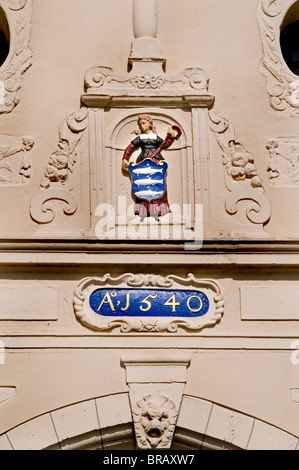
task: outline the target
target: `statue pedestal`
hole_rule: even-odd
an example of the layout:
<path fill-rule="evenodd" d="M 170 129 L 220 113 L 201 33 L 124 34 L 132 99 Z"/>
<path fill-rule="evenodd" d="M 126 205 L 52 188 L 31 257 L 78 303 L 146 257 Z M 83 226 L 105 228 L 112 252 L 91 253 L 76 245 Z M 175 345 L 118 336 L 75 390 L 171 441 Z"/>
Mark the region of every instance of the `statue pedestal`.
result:
<path fill-rule="evenodd" d="M 127 217 L 123 220 L 116 221 L 113 219 L 104 224 L 100 224 L 95 228 L 96 236 L 99 240 L 119 240 L 144 241 L 148 240 L 155 241 L 181 241 L 192 242 L 195 236 L 194 231 L 186 221 L 183 217 L 177 216 L 170 213 L 162 217 L 160 217 L 158 222 L 152 217 L 148 217 L 141 221 L 139 216 L 131 216 Z"/>

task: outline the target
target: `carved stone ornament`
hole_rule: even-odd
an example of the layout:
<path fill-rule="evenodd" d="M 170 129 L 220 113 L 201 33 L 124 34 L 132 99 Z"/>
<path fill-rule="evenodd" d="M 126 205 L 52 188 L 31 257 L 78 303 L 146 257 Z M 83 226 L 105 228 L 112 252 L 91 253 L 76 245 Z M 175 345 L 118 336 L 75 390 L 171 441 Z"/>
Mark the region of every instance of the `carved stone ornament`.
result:
<path fill-rule="evenodd" d="M 34 145 L 34 139 L 30 136 L 14 137 L 6 135 L 0 135 L 0 185 L 21 185 L 30 181 L 32 169 L 31 162 L 31 151 Z"/>
<path fill-rule="evenodd" d="M 10 31 L 10 48 L 8 56 L 5 62 L 0 68 L 0 113 L 9 113 L 19 102 L 18 92 L 21 87 L 23 73 L 32 65 L 32 52 L 29 47 L 31 27 L 32 7 L 32 0 L 0 0 L 0 7 L 6 16 Z"/>
<path fill-rule="evenodd" d="M 263 51 L 263 57 L 260 63 L 260 72 L 267 80 L 267 91 L 270 97 L 270 103 L 273 109 L 277 111 L 284 111 L 296 116 L 299 115 L 299 82 L 298 77 L 289 69 L 282 56 L 280 45 L 280 28 L 289 8 L 297 2 L 297 0 L 260 0 L 258 5 L 257 14 L 261 35 Z"/>
<path fill-rule="evenodd" d="M 215 325 L 222 317 L 224 310 L 224 299 L 219 285 L 214 280 L 201 280 L 196 278 L 191 274 L 184 278 L 173 275 L 164 276 L 149 274 L 135 274 L 127 273 L 115 278 L 108 274 L 98 278 L 85 278 L 80 282 L 75 291 L 73 303 L 76 317 L 84 325 L 95 330 L 104 331 L 120 327 L 120 332 L 127 333 L 133 331 L 152 333 L 164 331 L 173 333 L 177 332 L 179 327 L 188 330 L 198 331 L 205 327 Z M 169 315 L 163 313 L 163 307 L 159 306 L 155 312 L 155 307 L 159 301 L 159 297 L 166 296 L 165 308 L 169 312 L 175 311 L 179 303 L 175 296 L 188 292 L 189 298 L 194 297 L 193 301 L 198 302 L 196 307 L 189 308 L 189 315 L 179 316 L 173 313 Z M 100 290 L 105 296 L 100 304 L 107 304 L 108 313 L 101 314 L 100 306 L 94 310 L 91 305 L 91 297 Z M 120 296 L 124 290 L 133 293 L 131 301 L 140 296 L 142 303 L 131 305 L 133 312 L 128 309 L 129 294 L 126 293 L 126 300 L 124 304 Z M 199 311 L 200 295 L 207 300 L 205 314 L 198 316 L 195 312 Z M 156 313 L 151 317 L 151 311 Z"/>
<path fill-rule="evenodd" d="M 73 193 L 74 185 L 72 177 L 78 156 L 78 145 L 87 126 L 88 116 L 87 108 L 82 108 L 78 111 L 67 115 L 60 126 L 58 148 L 50 157 L 42 180 L 38 191 L 34 197 L 31 204 L 31 215 L 32 219 L 40 224 L 48 224 L 54 220 L 56 213 L 52 206 L 50 208 L 49 203 L 62 202 L 64 205 L 63 212 L 67 215 L 71 215 L 75 213 L 77 209 L 77 200 Z"/>
<path fill-rule="evenodd" d="M 171 445 L 174 431 L 178 415 L 178 411 L 172 400 L 165 396 L 158 394 L 149 394 L 139 401 L 137 403 L 133 410 L 134 426 L 138 449 L 168 449 Z"/>
<path fill-rule="evenodd" d="M 88 106 L 100 105 L 121 106 L 135 103 L 148 102 L 152 104 L 157 103 L 177 107 L 179 103 L 187 104 L 192 97 L 201 102 L 201 106 L 205 103 L 210 105 L 214 98 L 207 95 L 209 80 L 207 75 L 201 68 L 187 68 L 178 75 L 170 76 L 165 73 L 166 60 L 162 54 L 160 42 L 157 38 L 158 19 L 158 9 L 157 0 L 133 0 L 132 5 L 134 38 L 128 63 L 130 70 L 126 75 L 116 74 L 110 67 L 102 66 L 96 66 L 87 71 L 85 75 L 85 93 L 81 98 L 83 103 Z"/>
<path fill-rule="evenodd" d="M 103 93 L 108 92 L 114 95 L 120 95 L 134 93 L 134 95 L 138 94 L 144 97 L 144 92 L 151 91 L 169 96 L 175 96 L 177 89 L 180 94 L 193 92 L 206 94 L 208 88 L 209 80 L 207 75 L 202 69 L 196 68 L 191 68 L 185 69 L 182 73 L 175 76 L 169 76 L 163 73 L 154 73 L 149 70 L 142 73 L 136 73 L 134 69 L 126 76 L 124 76 L 114 73 L 112 69 L 108 67 L 99 66 L 88 70 L 85 76 L 85 85 L 88 93 L 99 93 L 100 89 Z"/>
<path fill-rule="evenodd" d="M 224 168 L 225 185 L 229 193 L 225 201 L 225 207 L 228 214 L 233 215 L 239 211 L 238 203 L 242 201 L 246 201 L 246 207 L 242 209 L 244 213 L 243 218 L 244 223 L 249 223 L 263 225 L 268 221 L 271 215 L 271 206 L 269 201 L 265 195 L 263 185 L 254 162 L 254 157 L 236 140 L 235 131 L 232 124 L 226 117 L 222 116 L 214 111 L 209 111 L 210 127 L 216 138 L 218 144 L 222 151 L 222 161 Z"/>
<path fill-rule="evenodd" d="M 269 153 L 268 174 L 268 180 L 271 186 L 280 187 L 299 187 L 299 138 L 294 137 L 292 138 L 277 138 L 269 139 L 266 145 Z"/>

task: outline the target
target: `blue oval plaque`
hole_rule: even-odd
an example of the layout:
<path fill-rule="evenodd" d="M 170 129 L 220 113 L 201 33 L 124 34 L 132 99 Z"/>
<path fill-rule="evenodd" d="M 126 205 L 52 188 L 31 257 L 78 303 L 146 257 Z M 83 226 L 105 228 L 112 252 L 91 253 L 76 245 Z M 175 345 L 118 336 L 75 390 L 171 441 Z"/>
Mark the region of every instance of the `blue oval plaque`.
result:
<path fill-rule="evenodd" d="M 138 317 L 199 317 L 205 315 L 209 309 L 209 301 L 207 297 L 204 293 L 199 291 L 150 289 L 106 289 L 101 288 L 94 291 L 90 296 L 89 303 L 92 310 L 99 315 L 106 316 L 123 317 L 121 316 Z"/>

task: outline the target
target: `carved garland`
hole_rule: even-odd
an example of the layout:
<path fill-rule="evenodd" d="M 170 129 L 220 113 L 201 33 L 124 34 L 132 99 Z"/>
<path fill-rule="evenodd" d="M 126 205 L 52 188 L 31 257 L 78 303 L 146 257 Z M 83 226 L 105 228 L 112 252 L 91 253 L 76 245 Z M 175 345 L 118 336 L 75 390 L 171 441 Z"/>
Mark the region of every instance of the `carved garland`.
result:
<path fill-rule="evenodd" d="M 29 47 L 32 11 L 32 0 L 0 0 L 0 6 L 3 10 L 7 18 L 10 27 L 11 43 L 9 55 L 6 61 L 0 69 L 0 113 L 9 113 L 19 102 L 18 92 L 21 87 L 23 73 L 32 65 L 32 52 Z"/>
<path fill-rule="evenodd" d="M 55 211 L 47 205 L 51 201 L 61 201 L 66 204 L 63 210 L 66 215 L 73 215 L 77 209 L 77 202 L 75 197 L 72 192 L 73 188 L 72 176 L 78 155 L 78 145 L 87 126 L 88 115 L 87 108 L 81 108 L 80 110 L 69 115 L 64 119 L 60 127 L 58 148 L 50 157 L 46 168 L 45 173 L 40 185 L 40 189 L 34 197 L 31 204 L 31 216 L 33 220 L 41 224 L 51 223 L 55 217 Z"/>
<path fill-rule="evenodd" d="M 225 204 L 226 211 L 231 215 L 237 214 L 238 210 L 237 204 L 241 201 L 247 201 L 248 205 L 246 209 L 246 220 L 254 224 L 265 224 L 269 219 L 271 215 L 271 208 L 269 200 L 266 198 L 260 177 L 258 176 L 256 167 L 254 163 L 254 158 L 243 146 L 243 145 L 235 140 L 235 131 L 230 121 L 214 111 L 209 111 L 210 127 L 214 134 L 218 144 L 222 151 L 222 160 L 224 168 L 225 182 L 226 188 L 230 193 L 226 199 Z"/>
<path fill-rule="evenodd" d="M 273 109 L 277 111 L 285 111 L 295 116 L 299 115 L 299 83 L 298 78 L 287 66 L 282 56 L 280 48 L 280 27 L 287 11 L 297 0 L 260 0 L 258 7 L 257 14 L 261 35 L 263 51 L 263 57 L 260 64 L 260 72 L 267 80 L 267 91 L 270 97 L 270 103 Z"/>
<path fill-rule="evenodd" d="M 179 327 L 189 330 L 200 330 L 205 327 L 215 325 L 222 317 L 224 310 L 224 300 L 219 286 L 215 281 L 209 280 L 201 280 L 197 279 L 190 273 L 185 279 L 174 275 L 163 276 L 148 274 L 135 274 L 127 273 L 115 278 L 108 274 L 100 278 L 85 278 L 80 282 L 75 291 L 73 303 L 75 315 L 80 322 L 86 326 L 96 330 L 107 330 L 119 327 L 121 332 L 126 333 L 133 331 L 144 332 L 158 332 L 165 331 L 173 333 L 177 332 Z M 184 318 L 176 317 L 172 318 L 154 317 L 105 317 L 97 314 L 92 311 L 89 305 L 89 297 L 98 287 L 109 287 L 138 288 L 153 287 L 153 288 L 200 289 L 208 297 L 210 304 L 209 312 L 205 316 L 194 318 Z"/>

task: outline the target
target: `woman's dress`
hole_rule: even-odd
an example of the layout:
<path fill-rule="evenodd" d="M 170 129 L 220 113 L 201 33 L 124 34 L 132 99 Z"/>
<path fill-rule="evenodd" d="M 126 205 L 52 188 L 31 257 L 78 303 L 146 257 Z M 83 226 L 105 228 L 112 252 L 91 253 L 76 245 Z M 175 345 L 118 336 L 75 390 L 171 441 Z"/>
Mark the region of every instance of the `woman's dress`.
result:
<path fill-rule="evenodd" d="M 123 156 L 123 160 L 129 161 L 132 154 L 136 149 L 140 148 L 142 153 L 136 158 L 136 164 L 141 163 L 144 159 L 149 158 L 157 163 L 164 159 L 160 152 L 161 150 L 166 149 L 171 146 L 175 138 L 168 133 L 164 142 L 160 137 L 153 133 L 148 134 L 142 134 L 133 140 L 126 149 Z M 167 187 L 166 187 L 164 196 L 159 199 L 155 199 L 149 202 L 136 197 L 135 208 L 135 214 L 141 217 L 156 216 L 154 217 L 161 216 L 171 212 L 168 201 L 167 192 Z M 154 154 L 159 149 L 159 151 L 155 156 Z"/>

